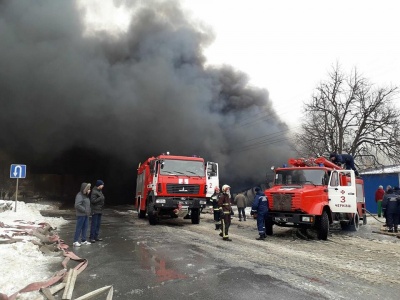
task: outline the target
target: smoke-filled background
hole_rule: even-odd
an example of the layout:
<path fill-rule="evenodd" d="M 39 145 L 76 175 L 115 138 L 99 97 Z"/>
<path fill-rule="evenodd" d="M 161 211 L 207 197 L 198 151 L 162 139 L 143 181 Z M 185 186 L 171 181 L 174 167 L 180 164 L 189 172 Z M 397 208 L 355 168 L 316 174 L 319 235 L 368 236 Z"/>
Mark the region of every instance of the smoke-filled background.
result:
<path fill-rule="evenodd" d="M 229 66 L 219 67 L 207 66 L 203 51 L 213 40 L 212 30 L 187 18 L 178 1 L 129 1 L 131 14 L 130 25 L 126 32 L 93 31 L 89 34 L 84 22 L 85 10 L 74 2 L 61 0 L 25 1 L 0 1 L 0 155 L 1 179 L 9 178 L 10 163 L 27 164 L 28 178 L 39 177 L 41 189 L 51 189 L 54 183 L 47 174 L 57 175 L 58 184 L 74 183 L 59 196 L 69 196 L 79 191 L 80 181 L 94 182 L 97 178 L 105 181 L 105 193 L 109 203 L 133 203 L 136 181 L 136 170 L 139 162 L 166 151 L 178 155 L 199 155 L 210 161 L 219 162 L 221 184 L 229 183 L 234 191 L 264 183 L 268 166 L 287 161 L 291 149 L 285 134 L 288 129 L 275 112 L 266 90 L 250 86 L 247 75 Z"/>

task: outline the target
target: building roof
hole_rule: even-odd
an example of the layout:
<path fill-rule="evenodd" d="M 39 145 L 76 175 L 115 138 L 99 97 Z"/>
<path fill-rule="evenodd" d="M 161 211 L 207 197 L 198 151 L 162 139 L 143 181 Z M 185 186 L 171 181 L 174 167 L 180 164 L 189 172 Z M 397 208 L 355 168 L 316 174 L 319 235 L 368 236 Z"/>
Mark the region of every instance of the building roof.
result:
<path fill-rule="evenodd" d="M 366 175 L 381 174 L 400 173 L 400 165 L 393 165 L 389 166 L 383 166 L 376 168 L 367 169 L 360 172 L 361 175 Z"/>

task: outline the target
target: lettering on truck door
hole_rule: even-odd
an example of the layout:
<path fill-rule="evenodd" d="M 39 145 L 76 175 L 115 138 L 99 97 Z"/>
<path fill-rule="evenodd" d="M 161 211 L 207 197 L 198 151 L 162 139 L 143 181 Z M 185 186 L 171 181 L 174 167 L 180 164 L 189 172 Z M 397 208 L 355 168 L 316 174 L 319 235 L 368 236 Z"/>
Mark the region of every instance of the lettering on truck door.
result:
<path fill-rule="evenodd" d="M 333 213 L 357 213 L 356 187 L 354 171 L 348 170 L 335 170 L 331 172 L 328 188 L 328 195 L 330 207 Z"/>
<path fill-rule="evenodd" d="M 207 188 L 207 192 L 206 197 L 209 198 L 213 195 L 215 187 L 218 186 L 219 186 L 218 163 L 211 162 L 207 162 L 206 169 L 206 176 L 207 176 L 206 180 Z"/>

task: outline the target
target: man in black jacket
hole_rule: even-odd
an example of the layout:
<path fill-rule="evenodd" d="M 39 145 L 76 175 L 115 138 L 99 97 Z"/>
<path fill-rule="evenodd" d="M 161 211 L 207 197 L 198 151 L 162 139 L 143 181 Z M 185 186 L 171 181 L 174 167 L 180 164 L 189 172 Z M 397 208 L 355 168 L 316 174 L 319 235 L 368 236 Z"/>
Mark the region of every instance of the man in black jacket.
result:
<path fill-rule="evenodd" d="M 102 192 L 103 186 L 104 188 L 104 182 L 101 180 L 97 180 L 94 188 L 92 191 L 90 198 L 92 215 L 90 235 L 90 239 L 91 243 L 95 243 L 97 241 L 102 241 L 102 238 L 99 237 L 99 232 L 101 223 L 102 211 L 105 202 L 105 198 Z"/>
<path fill-rule="evenodd" d="M 350 169 L 354 170 L 356 176 L 360 175 L 359 174 L 355 167 L 354 160 L 353 156 L 349 154 L 343 154 L 331 153 L 329 157 L 329 159 L 337 165 L 341 167 L 343 163 L 345 165 L 345 169 L 350 170 Z"/>
<path fill-rule="evenodd" d="M 398 199 L 399 195 L 395 194 L 392 188 L 390 188 L 386 193 L 382 202 L 382 207 L 385 211 L 386 219 L 388 228 L 389 228 L 388 232 L 393 232 L 397 233 L 398 231 L 399 215 L 399 204 L 400 204 Z"/>

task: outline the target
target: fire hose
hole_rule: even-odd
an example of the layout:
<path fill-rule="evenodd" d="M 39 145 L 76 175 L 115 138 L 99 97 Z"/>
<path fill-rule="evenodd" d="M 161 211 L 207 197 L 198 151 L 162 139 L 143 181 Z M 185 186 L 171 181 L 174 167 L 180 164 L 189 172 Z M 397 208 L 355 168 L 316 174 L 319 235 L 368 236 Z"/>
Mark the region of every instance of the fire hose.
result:
<path fill-rule="evenodd" d="M 65 258 L 62 263 L 63 269 L 58 272 L 52 277 L 45 281 L 31 283 L 10 296 L 0 293 L 0 300 L 15 300 L 20 293 L 23 293 L 41 290 L 46 288 L 62 280 L 67 275 L 72 272 L 78 275 L 86 268 L 88 263 L 87 259 L 80 258 L 72 252 L 68 251 L 69 246 L 65 244 L 63 240 L 57 235 L 46 235 L 46 233 L 52 229 L 50 225 L 46 223 L 40 223 L 37 225 L 31 222 L 26 222 L 18 220 L 19 224 L 16 224 L 14 227 L 1 223 L 0 227 L 7 228 L 2 236 L 6 239 L 2 241 L 10 242 L 12 243 L 19 240 L 14 239 L 14 235 L 33 235 L 39 238 L 44 244 L 48 243 L 53 244 L 56 249 L 63 251 L 63 255 Z M 67 272 L 67 265 L 70 260 L 76 261 L 80 263 L 76 267 Z M 72 294 L 72 289 L 69 293 Z"/>

